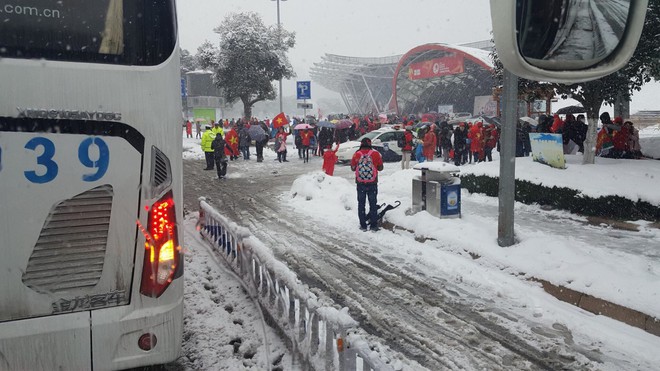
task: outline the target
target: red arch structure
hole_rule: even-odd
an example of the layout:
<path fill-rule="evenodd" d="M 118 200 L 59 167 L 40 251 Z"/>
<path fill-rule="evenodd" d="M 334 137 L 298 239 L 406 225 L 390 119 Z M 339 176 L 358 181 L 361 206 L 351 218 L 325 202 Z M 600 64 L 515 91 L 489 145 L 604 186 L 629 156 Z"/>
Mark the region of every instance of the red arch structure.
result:
<path fill-rule="evenodd" d="M 393 99 L 391 100 L 390 109 L 395 110 L 399 114 L 415 114 L 421 111 L 432 111 L 433 103 L 437 108 L 437 99 L 455 99 L 455 102 L 442 102 L 455 104 L 459 110 L 467 110 L 468 105 L 472 108 L 475 96 L 482 95 L 491 95 L 494 84 L 492 77 L 493 66 L 487 51 L 461 46 L 451 46 L 444 44 L 425 44 L 414 48 L 402 56 L 397 65 L 392 82 Z M 400 99 L 406 100 L 406 107 L 400 107 Z"/>

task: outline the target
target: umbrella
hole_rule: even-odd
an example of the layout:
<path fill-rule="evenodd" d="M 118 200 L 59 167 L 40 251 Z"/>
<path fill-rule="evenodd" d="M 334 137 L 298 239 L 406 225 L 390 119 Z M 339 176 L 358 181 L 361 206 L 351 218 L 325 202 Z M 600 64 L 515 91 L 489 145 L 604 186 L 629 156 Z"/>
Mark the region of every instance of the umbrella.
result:
<path fill-rule="evenodd" d="M 526 117 L 526 116 L 524 117 L 520 117 L 519 120 L 525 122 L 526 122 L 532 125 L 533 126 L 537 126 L 538 124 L 538 122 L 534 119 L 530 117 Z"/>
<path fill-rule="evenodd" d="M 338 129 L 345 129 L 350 127 L 353 126 L 353 122 L 347 119 L 342 119 L 344 120 L 341 120 L 334 126 Z"/>
<path fill-rule="evenodd" d="M 294 127 L 295 130 L 307 129 L 311 129 L 312 127 L 311 125 L 307 124 L 303 123 L 305 124 L 299 124 Z"/>
<path fill-rule="evenodd" d="M 263 128 L 259 125 L 254 124 L 256 125 L 251 125 L 249 129 L 248 128 L 248 133 L 250 136 L 250 138 L 255 140 L 256 141 L 261 141 L 267 137 L 267 135 Z"/>
<path fill-rule="evenodd" d="M 430 123 L 428 122 L 420 122 L 416 124 L 413 127 L 417 129 L 418 128 L 427 127 L 425 126 L 430 126 Z"/>
<path fill-rule="evenodd" d="M 205 118 L 195 118 L 195 120 L 193 121 L 198 122 L 205 122 L 208 120 Z"/>
<path fill-rule="evenodd" d="M 573 105 L 575 106 L 570 106 L 564 107 L 556 111 L 557 114 L 575 114 L 584 113 L 587 111 L 581 106 L 577 106 Z"/>
<path fill-rule="evenodd" d="M 489 117 L 491 116 L 481 116 L 487 123 L 496 125 L 497 126 L 501 126 L 500 118 L 495 116 Z"/>
<path fill-rule="evenodd" d="M 334 130 L 335 126 L 335 125 L 330 122 L 326 121 L 319 121 L 317 124 L 318 127 L 333 128 Z"/>

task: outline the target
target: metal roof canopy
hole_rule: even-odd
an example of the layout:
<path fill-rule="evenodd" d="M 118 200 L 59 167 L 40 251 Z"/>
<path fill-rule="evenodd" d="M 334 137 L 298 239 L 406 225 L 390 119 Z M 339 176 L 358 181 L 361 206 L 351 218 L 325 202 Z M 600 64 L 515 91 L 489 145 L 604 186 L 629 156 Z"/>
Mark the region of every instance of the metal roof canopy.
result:
<path fill-rule="evenodd" d="M 492 65 L 487 51 L 463 46 L 453 46 L 442 44 L 426 44 L 416 47 L 404 55 L 375 58 L 350 57 L 331 54 L 325 54 L 320 63 L 315 63 L 310 73 L 313 80 L 328 89 L 339 92 L 350 113 L 363 114 L 396 111 L 401 114 L 416 113 L 435 110 L 439 104 L 454 104 L 457 110 L 471 110 L 476 95 L 491 95 L 494 82 L 491 77 Z M 460 54 L 465 58 L 464 73 L 426 79 L 410 80 L 407 76 L 407 70 L 412 64 L 452 54 Z"/>

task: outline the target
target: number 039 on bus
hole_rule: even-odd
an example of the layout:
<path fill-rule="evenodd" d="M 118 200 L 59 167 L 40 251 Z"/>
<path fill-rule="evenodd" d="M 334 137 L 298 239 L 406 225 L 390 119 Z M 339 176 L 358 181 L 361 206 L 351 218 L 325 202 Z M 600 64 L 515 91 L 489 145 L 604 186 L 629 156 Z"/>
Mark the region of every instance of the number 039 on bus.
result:
<path fill-rule="evenodd" d="M 182 211 L 181 140 L 177 124 L 180 118 L 178 41 L 174 0 L 38 0 L 28 1 L 0 2 L 0 151 L 0 353 L 0 370 L 45 370 L 121 369 L 171 362 L 179 356 L 181 346 L 183 299 Z"/>

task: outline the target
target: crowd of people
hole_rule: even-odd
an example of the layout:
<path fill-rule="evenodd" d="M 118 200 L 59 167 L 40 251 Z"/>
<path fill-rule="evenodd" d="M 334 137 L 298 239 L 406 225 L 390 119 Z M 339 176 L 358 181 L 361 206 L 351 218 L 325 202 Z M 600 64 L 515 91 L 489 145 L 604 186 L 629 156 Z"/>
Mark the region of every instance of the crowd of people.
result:
<path fill-rule="evenodd" d="M 365 133 L 378 129 L 386 121 L 404 132 L 397 144 L 402 151 L 401 168 L 408 169 L 413 158 L 419 162 L 439 160 L 446 162 L 453 162 L 456 166 L 493 160 L 492 152 L 499 149 L 500 127 L 493 122 L 467 121 L 451 123 L 440 118 L 434 122 L 420 121 L 413 118 L 402 120 L 396 117 L 389 117 L 385 120 L 368 117 L 352 117 L 353 125 L 341 129 L 320 127 L 307 124 L 302 128 L 297 124 L 306 124 L 304 119 L 291 119 L 291 125 L 276 126 L 268 120 L 223 120 L 206 124 L 202 133 L 200 120 L 195 122 L 196 138 L 201 138 L 201 147 L 205 154 L 206 164 L 205 170 L 216 169 L 219 180 L 226 178 L 228 162 L 239 159 L 250 160 L 250 146 L 254 140 L 257 162 L 263 162 L 263 149 L 272 140 L 278 163 L 287 162 L 287 137 L 292 134 L 299 159 L 307 164 L 310 155 L 323 157 L 322 170 L 332 177 L 337 159 L 336 153 L 343 142 L 356 139 Z M 352 157 L 350 165 L 355 174 L 358 209 L 359 228 L 363 231 L 378 231 L 383 212 L 379 213 L 378 198 L 378 172 L 383 170 L 383 159 L 380 153 L 373 149 L 370 138 L 362 138 L 358 149 Z M 529 120 L 518 122 L 516 133 L 516 157 L 529 156 L 531 152 L 530 138 L 529 134 L 533 132 L 561 134 L 565 153 L 583 152 L 588 128 L 583 115 L 574 116 L 569 113 L 564 120 L 558 115 L 539 117 L 537 125 L 532 125 Z M 615 158 L 640 158 L 639 134 L 630 121 L 623 121 L 619 116 L 612 120 L 607 112 L 600 116 L 602 127 L 598 133 L 596 147 L 597 155 Z M 184 125 L 187 138 L 192 138 L 193 123 L 188 120 Z"/>
<path fill-rule="evenodd" d="M 195 131 L 195 138 L 201 138 L 201 145 L 206 157 L 206 170 L 218 169 L 218 178 L 226 177 L 227 162 L 239 159 L 250 160 L 250 146 L 254 143 L 257 162 L 263 162 L 263 148 L 271 142 L 279 162 L 289 162 L 287 139 L 290 134 L 294 136 L 293 144 L 302 163 L 308 163 L 311 156 L 323 157 L 323 170 L 332 174 L 336 160 L 336 152 L 340 143 L 359 138 L 366 133 L 378 129 L 387 124 L 404 131 L 403 139 L 398 143 L 402 153 L 401 168 L 407 169 L 413 159 L 419 162 L 438 160 L 453 163 L 458 166 L 493 160 L 493 150 L 499 151 L 500 126 L 495 123 L 471 120 L 450 123 L 441 115 L 434 117 L 436 122 L 428 122 L 416 117 L 401 118 L 397 116 L 375 117 L 370 115 L 349 117 L 341 115 L 335 118 L 352 121 L 352 125 L 340 129 L 316 126 L 314 119 L 291 118 L 290 125 L 275 127 L 270 120 L 247 119 L 212 121 L 204 124 L 203 132 L 200 120 L 186 122 L 184 126 L 187 138 L 193 138 L 193 127 Z M 516 157 L 528 157 L 532 152 L 529 134 L 534 132 L 562 134 L 565 154 L 583 153 L 588 127 L 584 115 L 566 115 L 564 119 L 556 114 L 552 116 L 540 115 L 536 122 L 518 121 L 516 133 Z M 639 134 L 632 122 L 617 117 L 612 120 L 606 111 L 600 116 L 601 126 L 597 137 L 596 154 L 603 157 L 620 158 L 641 158 Z M 310 123 L 306 129 L 296 130 L 296 125 Z M 252 126 L 258 126 L 262 130 L 253 130 Z"/>

